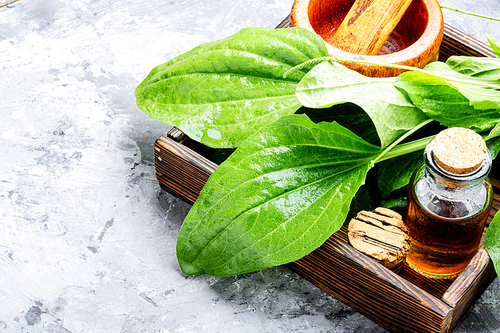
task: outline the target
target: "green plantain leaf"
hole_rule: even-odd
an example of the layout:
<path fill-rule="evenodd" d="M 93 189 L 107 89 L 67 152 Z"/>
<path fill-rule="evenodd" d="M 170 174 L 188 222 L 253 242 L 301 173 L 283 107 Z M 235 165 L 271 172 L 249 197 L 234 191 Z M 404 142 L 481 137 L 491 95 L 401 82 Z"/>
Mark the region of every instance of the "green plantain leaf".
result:
<path fill-rule="evenodd" d="M 401 208 L 405 208 L 407 205 L 407 201 L 408 199 L 405 192 L 405 194 L 403 195 L 392 197 L 382 200 L 381 201 L 381 206 L 387 208 L 392 209 Z"/>
<path fill-rule="evenodd" d="M 494 265 L 497 274 L 500 278 L 500 214 L 496 214 L 490 224 L 486 232 L 484 245 Z"/>
<path fill-rule="evenodd" d="M 365 179 L 370 163 L 380 152 L 379 148 L 368 143 L 336 123 L 314 123 L 305 115 L 290 115 L 281 118 L 245 141 L 210 177 L 182 225 L 177 242 L 177 255 L 180 266 L 186 274 L 201 274 L 206 273 L 217 276 L 229 276 L 263 269 L 297 260 L 311 252 L 325 242 L 327 238 L 341 227 L 348 212 L 351 200 Z"/>
<path fill-rule="evenodd" d="M 355 104 L 351 103 L 344 103 L 325 108 L 311 108 L 301 107 L 295 114 L 306 114 L 310 119 L 316 123 L 318 123 L 322 121 L 331 122 L 335 121 L 342 126 L 347 128 L 357 135 L 361 137 L 366 141 L 375 145 L 379 145 L 380 141 L 374 124 L 369 116 L 362 108 Z"/>
<path fill-rule="evenodd" d="M 452 70 L 462 74 L 484 79 L 493 80 L 500 82 L 500 59 L 496 58 L 481 57 L 459 56 L 451 56 L 446 62 L 447 66 L 448 64 Z"/>
<path fill-rule="evenodd" d="M 415 106 L 421 109 L 431 118 L 448 127 L 460 126 L 482 131 L 492 128 L 500 119 L 500 91 L 483 86 L 486 85 L 495 85 L 492 82 L 460 74 L 453 71 L 446 64 L 440 63 L 429 64 L 425 69 L 433 72 L 433 74 L 416 71 L 405 72 L 397 77 L 395 85 L 406 92 Z"/>
<path fill-rule="evenodd" d="M 479 110 L 488 110 L 493 109 L 500 110 L 500 81 L 486 79 L 484 78 L 471 77 L 454 71 L 446 64 L 441 62 L 433 62 L 425 67 L 425 69 L 441 77 L 452 86 L 456 88 L 470 101 L 470 105 Z"/>
<path fill-rule="evenodd" d="M 386 198 L 394 191 L 408 185 L 410 179 L 416 168 L 424 162 L 423 155 L 423 151 L 418 151 L 413 153 L 378 163 L 378 172 L 377 183 L 382 197 Z"/>
<path fill-rule="evenodd" d="M 292 114 L 301 106 L 295 95 L 296 85 L 309 68 L 296 72 L 284 79 L 282 74 L 290 68 L 316 57 L 328 56 L 328 52 L 322 39 L 313 33 L 301 28 L 279 29 L 247 28 L 227 38 L 201 45 L 190 51 L 154 68 L 148 76 L 136 89 L 137 104 L 145 113 L 154 118 L 178 127 L 191 138 L 212 147 L 235 147 L 251 133 L 276 120 L 283 115 Z"/>
<path fill-rule="evenodd" d="M 487 33 L 485 33 L 485 35 L 489 42 L 492 49 L 499 58 L 500 56 L 500 43 L 491 35 Z"/>
<path fill-rule="evenodd" d="M 365 182 L 358 190 L 355 195 L 351 202 L 350 208 L 346 218 L 343 225 L 349 224 L 350 220 L 356 216 L 361 210 L 372 211 L 381 205 L 381 201 L 380 194 L 376 185 L 376 182 L 371 179 L 370 174 L 374 172 L 368 172 Z M 371 169 L 370 171 L 376 171 Z"/>
<path fill-rule="evenodd" d="M 370 117 L 374 124 L 383 148 L 394 140 L 426 119 L 426 116 L 409 101 L 406 96 L 393 86 L 394 78 L 372 78 L 364 76 L 337 63 L 323 62 L 312 69 L 301 81 L 297 87 L 297 96 L 300 102 L 306 107 L 319 108 L 350 102 L 359 105 Z"/>
<path fill-rule="evenodd" d="M 493 161 L 497 156 L 500 151 L 500 122 L 495 125 L 495 126 L 489 133 L 488 135 L 483 138 L 486 142 L 487 147 L 492 158 Z"/>
<path fill-rule="evenodd" d="M 497 123 L 486 137 L 487 138 L 484 138 L 486 141 L 496 137 L 500 136 L 500 123 Z"/>
<path fill-rule="evenodd" d="M 487 147 L 492 158 L 494 160 L 497 156 L 500 151 L 500 137 L 495 137 L 491 139 L 490 139 L 487 141 L 486 142 Z"/>

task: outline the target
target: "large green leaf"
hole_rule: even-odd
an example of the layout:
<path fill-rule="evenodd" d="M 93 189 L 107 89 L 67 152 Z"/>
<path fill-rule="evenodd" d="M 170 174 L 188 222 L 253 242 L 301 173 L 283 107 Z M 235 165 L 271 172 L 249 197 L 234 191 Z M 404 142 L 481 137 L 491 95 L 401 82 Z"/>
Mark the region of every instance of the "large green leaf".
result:
<path fill-rule="evenodd" d="M 408 185 L 411 177 L 416 168 L 424 162 L 423 155 L 423 151 L 418 151 L 413 153 L 399 157 L 384 161 L 378 164 L 378 172 L 377 183 L 382 197 L 386 198 L 394 191 Z"/>
<path fill-rule="evenodd" d="M 295 95 L 296 85 L 309 68 L 293 73 L 284 80 L 283 75 L 290 68 L 316 57 L 329 56 L 322 38 L 302 28 L 278 29 L 248 28 L 226 38 L 214 42 L 201 45 L 190 51 L 154 68 L 144 81 L 136 88 L 137 104 L 147 115 L 178 127 L 193 139 L 213 147 L 235 147 L 251 133 L 276 120 L 283 115 L 292 114 L 301 106 Z"/>
<path fill-rule="evenodd" d="M 489 133 L 489 134 L 484 137 L 484 140 L 486 140 L 487 147 L 492 158 L 493 161 L 497 156 L 500 151 L 500 123 L 497 123 Z"/>
<path fill-rule="evenodd" d="M 337 63 L 323 62 L 312 69 L 301 81 L 297 87 L 297 96 L 300 102 L 306 107 L 319 108 L 328 107 L 332 105 L 350 102 L 357 104 L 369 115 L 374 124 L 383 148 L 394 140 L 426 119 L 426 116 L 409 101 L 406 96 L 393 86 L 394 78 L 372 78 L 364 76 Z"/>
<path fill-rule="evenodd" d="M 389 154 L 396 153 L 395 157 L 378 163 L 377 172 L 377 183 L 381 196 L 386 200 L 391 200 L 402 195 L 406 196 L 404 187 L 408 184 L 412 175 L 416 168 L 424 162 L 423 150 L 436 134 L 446 128 L 436 122 L 432 122 L 411 135 L 402 143 L 392 148 Z"/>
<path fill-rule="evenodd" d="M 494 265 L 497 274 L 500 278 L 500 214 L 497 213 L 494 217 L 488 228 L 486 232 L 484 245 Z"/>
<path fill-rule="evenodd" d="M 495 84 L 490 81 L 459 74 L 451 70 L 445 63 L 434 63 L 425 67 L 433 74 L 416 71 L 405 72 L 397 77 L 395 85 L 404 90 L 408 94 L 414 105 L 421 109 L 431 118 L 438 121 L 443 125 L 449 127 L 457 126 L 471 128 L 478 130 L 486 130 L 492 128 L 500 119 L 499 106 L 500 108 L 500 91 L 489 87 Z"/>
<path fill-rule="evenodd" d="M 468 76 L 454 71 L 446 63 L 438 62 L 433 62 L 425 67 L 425 70 L 429 71 L 433 74 L 443 78 L 447 83 L 456 88 L 470 101 L 470 105 L 479 110 L 488 110 L 493 109 L 500 110 L 500 81 Z"/>
<path fill-rule="evenodd" d="M 364 183 L 358 190 L 351 202 L 349 211 L 345 220 L 343 224 L 348 224 L 352 218 L 356 217 L 359 212 L 363 210 L 368 211 L 372 211 L 378 207 L 382 206 L 380 194 L 376 185 L 376 181 L 369 179 L 372 178 L 369 171 Z"/>
<path fill-rule="evenodd" d="M 301 107 L 295 114 L 305 114 L 313 121 L 317 123 L 322 121 L 331 122 L 336 122 L 342 126 L 347 128 L 357 135 L 361 137 L 366 141 L 373 144 L 379 145 L 380 141 L 374 124 L 369 116 L 362 108 L 355 104 L 351 103 L 344 103 L 325 108 L 311 108 Z"/>
<path fill-rule="evenodd" d="M 451 56 L 446 62 L 447 66 L 448 64 L 452 70 L 457 72 L 463 74 L 484 79 L 500 81 L 500 59 L 496 58 L 481 57 L 459 56 Z"/>
<path fill-rule="evenodd" d="M 486 141 L 496 137 L 500 136 L 500 123 L 497 123 L 491 130 L 488 135 L 484 138 Z"/>
<path fill-rule="evenodd" d="M 379 148 L 366 142 L 336 123 L 314 123 L 305 115 L 290 115 L 281 118 L 247 140 L 212 174 L 183 223 L 177 241 L 177 257 L 182 270 L 188 274 L 201 274 L 206 273 L 217 276 L 229 276 L 262 269 L 298 260 L 323 244 L 328 237 L 342 226 L 353 197 L 365 178 L 371 161 L 380 153 Z"/>
<path fill-rule="evenodd" d="M 492 158 L 493 159 L 495 159 L 500 151 L 500 137 L 496 137 L 487 141 L 486 140 L 487 147 L 489 151 Z"/>

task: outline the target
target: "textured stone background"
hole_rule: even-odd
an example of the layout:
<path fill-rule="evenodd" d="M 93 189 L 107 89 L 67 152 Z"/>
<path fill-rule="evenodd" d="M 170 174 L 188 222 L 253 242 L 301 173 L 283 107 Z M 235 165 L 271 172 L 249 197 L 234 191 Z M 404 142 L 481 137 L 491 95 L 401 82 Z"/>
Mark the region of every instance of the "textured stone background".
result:
<path fill-rule="evenodd" d="M 179 228 L 190 206 L 162 191 L 155 178 L 153 146 L 155 139 L 168 130 L 169 126 L 147 117 L 135 106 L 134 89 L 153 67 L 202 43 L 215 40 L 252 26 L 274 28 L 289 13 L 293 0 L 218 0 L 212 1 L 190 0 L 20 0 L 0 9 L 0 332 L 337 332 L 385 332 L 380 327 L 284 268 L 279 267 L 235 277 L 185 276 L 180 272 L 175 256 L 175 242 Z M 487 290 L 458 332 L 500 332 L 500 284 L 497 279 Z M 489 31 L 500 41 L 500 25 L 444 12 L 447 22 L 485 42 L 482 32 Z M 442 1 L 449 5 L 500 16 L 499 0 L 453 1 Z M 0 7 L 11 1 L 0 0 Z"/>

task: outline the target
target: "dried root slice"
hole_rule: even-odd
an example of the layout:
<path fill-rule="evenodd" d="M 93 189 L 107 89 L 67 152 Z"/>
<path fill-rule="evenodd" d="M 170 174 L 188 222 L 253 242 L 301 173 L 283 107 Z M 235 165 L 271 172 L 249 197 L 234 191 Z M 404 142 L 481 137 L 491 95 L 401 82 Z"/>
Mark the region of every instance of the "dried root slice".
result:
<path fill-rule="evenodd" d="M 389 209 L 378 207 L 374 212 L 364 211 L 359 212 L 355 218 L 351 219 L 348 229 L 348 235 L 349 241 L 354 248 L 376 260 L 386 267 L 396 272 L 400 272 L 403 268 L 405 259 L 409 249 L 410 239 L 409 241 L 408 230 L 404 223 L 401 215 Z"/>

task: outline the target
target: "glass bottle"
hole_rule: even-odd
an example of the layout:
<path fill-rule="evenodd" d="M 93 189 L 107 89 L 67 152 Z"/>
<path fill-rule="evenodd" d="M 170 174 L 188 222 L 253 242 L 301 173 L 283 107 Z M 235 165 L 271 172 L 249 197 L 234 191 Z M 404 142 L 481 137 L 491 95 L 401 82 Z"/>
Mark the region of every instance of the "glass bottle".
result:
<path fill-rule="evenodd" d="M 412 269 L 427 277 L 441 279 L 454 278 L 464 270 L 477 251 L 492 204 L 493 194 L 491 182 L 487 176 L 492 167 L 492 161 L 483 139 L 474 131 L 462 128 L 450 128 L 441 132 L 427 146 L 424 153 L 425 163 L 413 173 L 408 189 L 408 211 L 406 219 L 411 241 L 410 249 L 406 261 Z"/>

